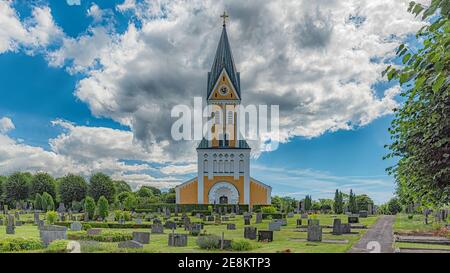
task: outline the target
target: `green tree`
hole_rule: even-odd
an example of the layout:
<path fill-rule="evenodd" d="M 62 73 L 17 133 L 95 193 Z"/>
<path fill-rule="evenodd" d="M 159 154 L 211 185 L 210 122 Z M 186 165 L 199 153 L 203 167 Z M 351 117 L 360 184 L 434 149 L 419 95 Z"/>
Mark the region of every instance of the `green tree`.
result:
<path fill-rule="evenodd" d="M 60 198 L 62 202 L 66 204 L 70 204 L 74 201 L 78 202 L 84 199 L 86 196 L 88 185 L 83 177 L 71 174 L 68 174 L 61 179 L 58 189 Z"/>
<path fill-rule="evenodd" d="M 336 188 L 334 200 L 334 204 L 333 209 L 334 207 L 334 212 L 337 214 L 341 214 L 343 213 L 344 203 L 342 192 L 341 192 L 337 189 Z"/>
<path fill-rule="evenodd" d="M 4 186 L 5 182 L 6 184 L 7 178 L 6 176 L 0 176 L 0 202 L 3 202 L 4 194 L 4 189 L 3 191 Z"/>
<path fill-rule="evenodd" d="M 42 198 L 41 194 L 37 193 L 35 196 L 34 207 L 36 210 L 42 210 Z"/>
<path fill-rule="evenodd" d="M 394 175 L 397 185 L 397 193 L 404 203 L 420 202 L 433 204 L 438 206 L 450 203 L 450 87 L 450 20 L 450 2 L 446 0 L 432 0 L 429 6 L 411 2 L 408 10 L 428 23 L 418 31 L 416 35 L 418 42 L 422 44 L 417 48 L 410 48 L 403 43 L 398 49 L 397 54 L 404 66 L 398 67 L 389 66 L 383 73 L 391 80 L 398 80 L 402 87 L 401 96 L 405 99 L 401 107 L 395 110 L 395 116 L 389 130 L 393 142 L 387 146 L 391 152 L 384 158 L 399 158 L 396 165 L 388 168 L 388 173 Z"/>
<path fill-rule="evenodd" d="M 368 206 L 369 204 L 373 205 L 374 203 L 372 199 L 367 195 L 365 194 L 361 194 L 363 195 L 357 195 L 355 199 L 356 199 L 357 207 L 358 207 L 358 211 L 364 210 L 368 210 Z"/>
<path fill-rule="evenodd" d="M 113 181 L 114 186 L 116 195 L 117 194 L 119 194 L 123 192 L 131 192 L 132 190 L 130 186 L 127 182 L 123 181 Z"/>
<path fill-rule="evenodd" d="M 89 219 L 93 219 L 95 214 L 96 207 L 95 200 L 91 197 L 89 196 L 85 198 L 84 207 L 85 212 L 87 212 L 88 216 Z"/>
<path fill-rule="evenodd" d="M 142 186 L 137 192 L 137 196 L 142 197 L 153 197 L 153 191 L 146 187 Z"/>
<path fill-rule="evenodd" d="M 389 213 L 394 215 L 402 211 L 402 208 L 400 203 L 398 199 L 399 198 L 391 198 L 387 204 L 387 208 L 388 206 Z"/>
<path fill-rule="evenodd" d="M 149 186 L 142 186 L 141 189 L 144 188 L 146 188 L 152 191 L 153 195 L 157 195 L 157 196 L 161 195 L 161 190 L 155 187 Z"/>
<path fill-rule="evenodd" d="M 94 200 L 98 200 L 101 196 L 105 196 L 105 197 L 109 202 L 113 202 L 114 200 L 115 190 L 114 185 L 110 177 L 102 173 L 95 173 L 90 179 L 89 190 L 89 194 Z"/>
<path fill-rule="evenodd" d="M 106 219 L 109 214 L 109 204 L 107 199 L 103 196 L 101 196 L 98 201 L 97 205 L 98 209 L 98 213 L 100 217 L 104 220 L 106 220 Z"/>
<path fill-rule="evenodd" d="M 349 199 L 349 211 L 352 213 L 357 213 L 359 212 L 355 195 L 352 190 L 350 190 Z"/>
<path fill-rule="evenodd" d="M 45 191 L 42 195 L 42 209 L 45 211 L 51 211 L 55 210 L 55 206 L 53 197 L 48 193 L 46 192 Z"/>
<path fill-rule="evenodd" d="M 17 172 L 8 177 L 8 178 L 4 183 L 4 198 L 6 203 L 11 206 L 16 204 L 15 202 L 23 200 L 27 200 L 29 196 L 29 176 L 25 173 Z"/>
<path fill-rule="evenodd" d="M 138 203 L 138 202 L 137 198 L 133 195 L 130 195 L 126 197 L 123 203 L 125 210 L 126 210 L 130 211 L 135 209 Z"/>
<path fill-rule="evenodd" d="M 117 198 L 118 201 L 122 204 L 124 204 L 125 199 L 129 196 L 135 195 L 131 192 L 122 192 L 118 194 L 116 198 Z"/>
<path fill-rule="evenodd" d="M 310 195 L 306 195 L 304 201 L 304 207 L 306 211 L 308 211 L 312 209 L 312 197 Z"/>
<path fill-rule="evenodd" d="M 55 182 L 53 178 L 53 177 L 46 173 L 37 173 L 32 177 L 31 182 L 31 194 L 33 198 L 36 193 L 41 194 L 45 192 L 49 194 L 54 198 L 56 198 Z"/>

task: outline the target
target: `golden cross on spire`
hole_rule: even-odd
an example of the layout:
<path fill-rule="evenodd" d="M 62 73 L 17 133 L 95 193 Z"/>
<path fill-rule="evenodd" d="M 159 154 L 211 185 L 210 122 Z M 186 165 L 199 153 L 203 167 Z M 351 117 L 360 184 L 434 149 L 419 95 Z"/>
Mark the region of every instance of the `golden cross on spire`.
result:
<path fill-rule="evenodd" d="M 223 26 L 226 26 L 226 21 L 229 16 L 224 10 L 223 16 L 222 14 L 220 17 L 223 18 Z"/>

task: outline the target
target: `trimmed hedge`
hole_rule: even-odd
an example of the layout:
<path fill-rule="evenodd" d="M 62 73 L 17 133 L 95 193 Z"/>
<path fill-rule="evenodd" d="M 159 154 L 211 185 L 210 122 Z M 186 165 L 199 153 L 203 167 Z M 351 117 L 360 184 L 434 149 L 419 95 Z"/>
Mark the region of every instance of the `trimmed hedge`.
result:
<path fill-rule="evenodd" d="M 131 233 L 127 233 L 115 231 L 103 231 L 99 234 L 94 235 L 90 235 L 85 231 L 77 231 L 75 232 L 69 232 L 68 235 L 68 239 L 73 240 L 95 241 L 102 242 L 118 242 L 123 241 L 132 240 L 133 237 Z"/>
<path fill-rule="evenodd" d="M 262 216 L 263 219 L 267 219 L 270 215 L 272 219 L 279 219 L 286 218 L 286 214 L 280 213 L 263 213 Z"/>
<path fill-rule="evenodd" d="M 39 239 L 29 238 L 22 238 L 18 237 L 20 238 L 7 238 L 0 241 L 0 252 L 24 251 L 43 249 L 45 247 Z"/>
<path fill-rule="evenodd" d="M 151 228 L 152 224 L 145 224 L 127 223 L 123 224 L 107 222 L 82 222 L 83 228 L 86 224 L 87 225 L 91 228 L 105 228 L 118 229 L 139 228 Z M 56 222 L 55 225 L 64 226 L 69 228 L 72 222 Z"/>
<path fill-rule="evenodd" d="M 51 242 L 45 250 L 44 252 L 49 253 L 66 253 L 70 251 L 67 248 L 67 246 L 69 242 L 69 240 L 56 240 L 52 242 Z"/>
<path fill-rule="evenodd" d="M 164 208 L 168 208 L 171 212 L 175 212 L 175 207 L 178 206 L 179 212 L 191 212 L 195 210 L 200 211 L 207 211 L 209 206 L 213 207 L 214 209 L 214 205 L 208 204 L 158 204 L 154 203 L 156 204 L 149 204 L 144 208 L 137 208 L 135 211 L 139 213 L 148 213 L 157 212 L 158 208 L 162 209 Z M 226 206 L 229 212 L 233 206 L 234 207 L 237 205 L 229 204 L 216 204 L 215 207 L 222 207 L 222 209 Z M 249 206 L 248 205 L 244 205 L 240 204 L 239 207 L 241 212 L 245 212 L 249 210 Z"/>

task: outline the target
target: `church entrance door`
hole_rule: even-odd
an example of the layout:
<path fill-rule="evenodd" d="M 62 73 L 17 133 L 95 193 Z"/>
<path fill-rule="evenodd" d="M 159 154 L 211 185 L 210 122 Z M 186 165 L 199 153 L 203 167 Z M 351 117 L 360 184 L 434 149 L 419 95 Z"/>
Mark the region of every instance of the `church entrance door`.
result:
<path fill-rule="evenodd" d="M 228 197 L 226 196 L 221 196 L 219 200 L 219 203 L 222 204 L 228 204 Z"/>

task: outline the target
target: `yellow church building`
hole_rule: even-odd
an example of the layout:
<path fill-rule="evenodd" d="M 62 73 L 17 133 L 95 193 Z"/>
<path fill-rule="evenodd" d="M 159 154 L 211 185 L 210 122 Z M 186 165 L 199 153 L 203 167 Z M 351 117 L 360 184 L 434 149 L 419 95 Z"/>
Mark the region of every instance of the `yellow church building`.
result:
<path fill-rule="evenodd" d="M 177 204 L 225 204 L 266 205 L 271 203 L 271 187 L 255 179 L 250 176 L 250 148 L 246 141 L 240 136 L 237 129 L 239 120 L 234 109 L 241 101 L 240 75 L 235 66 L 227 34 L 225 20 L 227 15 L 223 14 L 224 21 L 221 35 L 212 68 L 208 74 L 207 87 L 207 105 L 214 105 L 216 109 L 213 116 L 213 124 L 209 139 L 203 138 L 197 149 L 198 165 L 198 176 L 175 187 Z"/>

